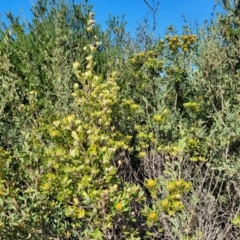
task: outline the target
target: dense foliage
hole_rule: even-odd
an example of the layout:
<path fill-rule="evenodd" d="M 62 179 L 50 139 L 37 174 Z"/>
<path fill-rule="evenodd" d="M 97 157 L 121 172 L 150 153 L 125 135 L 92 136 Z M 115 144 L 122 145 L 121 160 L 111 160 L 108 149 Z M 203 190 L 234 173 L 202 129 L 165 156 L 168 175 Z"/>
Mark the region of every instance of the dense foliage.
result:
<path fill-rule="evenodd" d="M 219 2 L 225 10 L 195 34 L 186 26 L 181 34 L 176 34 L 174 27 L 169 27 L 163 38 L 153 37 L 147 23 L 140 26 L 134 39 L 126 33 L 124 19 L 110 18 L 105 32 L 94 22 L 94 14 L 86 1 L 80 5 L 69 1 L 39 0 L 32 9 L 33 17 L 32 21 L 20 23 L 20 18 L 8 13 L 9 25 L 2 24 L 0 30 L 0 112 L 0 238 L 4 240 L 17 239 L 169 239 L 175 240 L 236 239 L 240 234 L 240 117 L 240 80 L 240 36 L 239 32 L 240 18 L 240 2 L 236 0 L 232 3 L 227 0 Z M 144 0 L 148 7 L 153 13 L 154 30 L 156 30 L 156 5 Z"/>

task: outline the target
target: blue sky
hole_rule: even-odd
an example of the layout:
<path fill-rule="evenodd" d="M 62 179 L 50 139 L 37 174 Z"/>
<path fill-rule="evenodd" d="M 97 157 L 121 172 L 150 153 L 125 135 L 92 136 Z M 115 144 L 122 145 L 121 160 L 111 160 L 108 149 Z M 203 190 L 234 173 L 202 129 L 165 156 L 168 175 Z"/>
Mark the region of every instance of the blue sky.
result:
<path fill-rule="evenodd" d="M 184 25 L 183 16 L 184 15 L 187 21 L 193 24 L 196 20 L 200 26 L 206 19 L 210 19 L 212 10 L 215 4 L 215 0 L 160 0 L 159 10 L 157 17 L 157 30 L 156 34 L 163 35 L 167 27 L 172 24 L 181 33 L 182 26 Z M 121 16 L 125 13 L 125 19 L 127 22 L 127 30 L 134 33 L 138 23 L 142 22 L 146 15 L 151 20 L 152 16 L 144 2 L 144 0 L 89 0 L 89 4 L 93 4 L 93 9 L 95 13 L 95 17 L 96 21 L 102 25 L 103 29 L 106 27 L 105 23 L 108 19 L 108 15 L 111 14 L 111 16 Z M 4 20 L 4 12 L 8 12 L 9 10 L 16 15 L 22 15 L 29 20 L 31 19 L 31 14 L 30 10 L 32 3 L 37 0 L 1 0 L 0 8 L 0 12 L 3 20 Z M 80 1 L 76 0 L 74 1 L 77 3 Z M 152 0 L 147 0 L 151 3 L 152 3 Z"/>

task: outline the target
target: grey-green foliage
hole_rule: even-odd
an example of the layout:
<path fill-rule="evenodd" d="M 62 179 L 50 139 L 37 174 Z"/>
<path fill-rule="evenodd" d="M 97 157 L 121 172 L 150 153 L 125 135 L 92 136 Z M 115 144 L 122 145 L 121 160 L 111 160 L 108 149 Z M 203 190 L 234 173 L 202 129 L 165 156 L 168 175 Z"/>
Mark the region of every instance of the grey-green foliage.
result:
<path fill-rule="evenodd" d="M 192 232 L 194 228 L 200 230 L 203 234 L 203 239 L 236 239 L 240 230 L 233 226 L 232 219 L 240 213 L 239 203 L 240 183 L 239 175 L 240 165 L 239 159 L 240 149 L 240 122 L 239 118 L 240 94 L 240 64 L 239 51 L 240 47 L 239 20 L 239 1 L 234 1 L 233 5 L 225 3 L 226 13 L 220 15 L 209 24 L 204 26 L 198 33 L 198 40 L 189 55 L 180 52 L 173 54 L 165 49 L 161 51 L 161 40 L 157 46 L 156 42 L 148 48 L 140 46 L 144 41 L 133 41 L 125 48 L 129 50 L 126 64 L 122 64 L 120 83 L 122 95 L 128 96 L 140 105 L 145 112 L 144 116 L 136 116 L 128 118 L 121 112 L 118 119 L 119 128 L 132 135 L 137 134 L 133 129 L 136 124 L 141 125 L 139 129 L 154 129 L 149 116 L 158 111 L 162 112 L 165 107 L 170 109 L 172 118 L 162 127 L 158 129 L 158 141 L 169 145 L 173 142 L 181 139 L 181 129 L 185 129 L 189 134 L 193 128 L 192 137 L 201 141 L 204 147 L 200 153 L 205 155 L 208 163 L 192 165 L 188 163 L 181 163 L 181 176 L 186 176 L 194 184 L 194 193 L 199 198 L 192 221 L 189 225 Z M 180 77 L 172 72 L 168 74 L 158 68 L 159 72 L 154 73 L 153 69 L 143 67 L 147 59 L 146 54 L 148 50 L 153 50 L 159 60 L 163 60 L 163 69 L 178 67 L 184 69 Z M 185 102 L 193 102 L 200 107 L 199 113 L 194 116 L 183 107 Z M 162 174 L 160 167 L 159 173 L 152 164 L 148 173 L 139 167 L 138 172 L 140 177 L 146 174 L 157 177 Z M 151 156 L 153 165 L 157 153 L 151 148 L 151 155 L 143 161 L 145 169 L 151 164 Z M 165 153 L 159 157 L 159 165 L 169 157 Z M 143 51 L 137 62 L 133 51 L 139 52 Z M 169 93 L 176 101 L 170 101 L 166 98 Z M 135 58 L 133 65 L 129 64 L 131 58 Z M 144 33 L 142 39 L 147 36 Z M 170 32 L 169 36 L 175 35 Z M 191 153 L 186 158 L 190 157 Z"/>
<path fill-rule="evenodd" d="M 201 39 L 199 42 L 198 51 L 199 55 L 196 57 L 197 69 L 196 73 L 195 73 L 193 86 L 196 94 L 204 99 L 205 117 L 203 120 L 208 124 L 208 127 L 212 134 L 217 135 L 211 139 L 218 139 L 219 143 L 215 142 L 215 150 L 222 149 L 222 158 L 228 159 L 229 156 L 235 156 L 239 154 L 239 131 L 240 123 L 237 116 L 239 115 L 239 97 L 240 85 L 238 80 L 240 72 L 239 67 L 240 62 L 239 55 L 240 38 L 238 34 L 234 34 L 239 32 L 238 26 L 239 22 L 239 16 L 236 10 L 237 8 L 237 0 L 235 7 L 230 9 L 229 6 L 225 0 L 225 6 L 228 11 L 226 15 L 219 15 L 215 23 L 207 27 L 207 32 L 204 28 L 201 33 Z M 223 162 L 219 162 L 220 166 Z"/>
<path fill-rule="evenodd" d="M 213 209 L 214 220 L 212 224 L 212 228 L 218 229 L 217 239 L 234 239 L 239 235 L 239 230 L 231 225 L 231 221 L 226 221 L 221 214 L 224 214 L 226 218 L 233 219 L 235 215 L 239 214 L 239 208 L 235 206 L 239 203 L 239 197 L 240 181 L 239 176 L 240 164 L 239 160 L 240 148 L 240 125 L 239 116 L 240 112 L 239 108 L 240 102 L 240 84 L 239 79 L 240 75 L 239 60 L 239 48 L 240 44 L 239 31 L 239 16 L 237 10 L 239 0 L 235 1 L 235 5 L 231 7 L 226 1 L 224 5 L 227 11 L 225 14 L 219 14 L 217 19 L 213 23 L 206 26 L 199 32 L 199 39 L 196 53 L 193 58 L 196 68 L 193 72 L 193 77 L 191 82 L 189 82 L 188 88 L 199 101 L 203 110 L 197 121 L 205 131 L 206 139 L 206 147 L 209 162 L 203 169 L 208 170 L 202 175 L 205 175 L 204 185 L 206 186 L 205 192 L 210 192 L 214 200 L 212 204 Z M 204 184 L 200 181 L 198 184 L 196 174 L 194 180 L 196 185 Z M 203 201 L 200 206 L 203 208 L 207 205 Z M 208 218 L 203 216 L 205 222 L 210 223 Z M 221 221 L 225 221 L 224 225 L 221 225 Z M 206 232 L 203 239 L 207 239 Z M 207 171 L 213 175 L 208 175 Z"/>
<path fill-rule="evenodd" d="M 8 12 L 9 26 L 2 24 L 0 29 L 1 93 L 1 112 L 0 125 L 1 145 L 6 148 L 11 148 L 20 138 L 20 131 L 29 128 L 42 112 L 48 112 L 52 114 L 63 114 L 70 111 L 72 99 L 71 96 L 72 86 L 75 81 L 75 77 L 72 70 L 72 62 L 79 61 L 84 68 L 86 54 L 81 50 L 92 38 L 95 34 L 102 43 L 102 45 L 96 55 L 96 71 L 105 76 L 110 67 L 104 63 L 108 62 L 111 55 L 111 43 L 107 34 L 100 31 L 100 27 L 96 24 L 92 33 L 88 34 L 86 30 L 87 24 L 87 17 L 91 9 L 86 0 L 83 4 L 76 4 L 72 1 L 63 1 L 45 0 L 39 1 L 32 8 L 33 17 L 31 21 L 21 23 L 20 18 Z M 5 89 L 10 89 L 6 93 Z"/>

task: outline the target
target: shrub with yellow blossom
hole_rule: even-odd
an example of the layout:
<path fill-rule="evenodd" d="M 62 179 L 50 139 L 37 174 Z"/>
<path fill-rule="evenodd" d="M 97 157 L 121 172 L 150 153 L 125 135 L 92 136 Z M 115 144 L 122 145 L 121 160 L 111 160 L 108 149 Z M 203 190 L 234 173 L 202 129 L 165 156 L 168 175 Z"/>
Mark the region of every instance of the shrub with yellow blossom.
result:
<path fill-rule="evenodd" d="M 163 211 L 169 215 L 171 216 L 178 212 L 182 211 L 184 207 L 181 199 L 183 194 L 186 193 L 191 190 L 191 183 L 183 180 L 184 179 L 178 179 L 180 180 L 176 180 L 168 182 L 166 186 L 166 189 L 168 192 L 167 196 L 162 200 L 160 201 L 160 205 Z"/>
<path fill-rule="evenodd" d="M 110 73 L 106 80 L 98 76 L 94 73 L 94 54 L 97 48 L 83 48 L 86 52 L 86 69 L 84 73 L 80 69 L 80 63 L 76 62 L 72 65 L 79 82 L 74 84 L 72 96 L 79 109 L 79 114 L 71 114 L 61 119 L 56 119 L 48 129 L 51 144 L 43 151 L 45 172 L 41 175 L 40 184 L 41 193 L 48 196 L 63 205 L 66 217 L 71 218 L 75 225 L 78 232 L 85 229 L 88 224 L 89 236 L 95 236 L 91 229 L 99 228 L 102 237 L 106 236 L 113 228 L 117 223 L 114 219 L 117 217 L 119 222 L 122 218 L 128 217 L 129 222 L 133 218 L 127 214 L 131 209 L 131 203 L 143 200 L 141 191 L 139 186 L 134 185 L 122 184 L 116 174 L 117 170 L 113 165 L 113 157 L 118 149 L 127 149 L 129 139 L 120 133 L 111 126 L 112 120 L 112 110 L 118 99 L 117 97 L 119 88 L 116 82 L 117 72 Z M 125 101 L 125 104 L 130 104 L 130 111 L 138 111 L 138 106 Z M 92 13 L 89 19 L 92 19 Z"/>

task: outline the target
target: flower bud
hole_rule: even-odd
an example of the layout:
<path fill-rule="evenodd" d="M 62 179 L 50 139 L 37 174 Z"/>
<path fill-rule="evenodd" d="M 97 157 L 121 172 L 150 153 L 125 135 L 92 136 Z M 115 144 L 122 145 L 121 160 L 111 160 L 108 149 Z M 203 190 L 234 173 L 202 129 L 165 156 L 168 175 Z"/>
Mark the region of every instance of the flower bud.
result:
<path fill-rule="evenodd" d="M 74 62 L 73 65 L 74 70 L 76 70 L 80 67 L 80 63 L 78 62 Z"/>
<path fill-rule="evenodd" d="M 79 84 L 78 83 L 74 83 L 73 86 L 73 87 L 75 90 L 79 89 Z"/>

